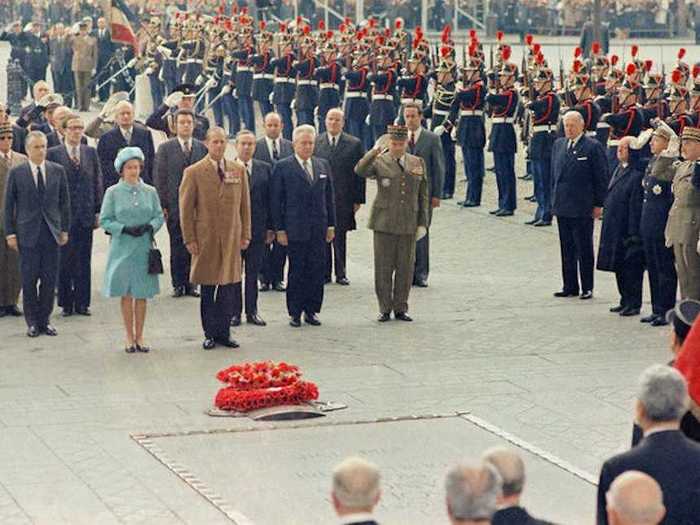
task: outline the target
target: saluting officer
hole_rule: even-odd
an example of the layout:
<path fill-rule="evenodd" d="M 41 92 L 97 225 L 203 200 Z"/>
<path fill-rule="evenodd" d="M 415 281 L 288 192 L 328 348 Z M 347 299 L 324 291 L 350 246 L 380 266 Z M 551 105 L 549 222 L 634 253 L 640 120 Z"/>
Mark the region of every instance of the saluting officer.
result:
<path fill-rule="evenodd" d="M 378 299 L 380 312 L 378 322 L 389 321 L 392 309 L 397 320 L 412 321 L 408 314 L 408 300 L 413 277 L 416 240 L 421 238 L 427 233 L 429 201 L 425 162 L 421 158 L 406 153 L 408 132 L 405 126 L 388 126 L 388 134 L 379 139 L 374 148 L 363 157 L 355 168 L 357 175 L 377 180 L 377 195 L 373 204 L 368 227 L 374 231 L 375 291 Z"/>
<path fill-rule="evenodd" d="M 176 135 L 175 116 L 176 110 L 185 109 L 194 111 L 194 104 L 196 96 L 196 87 L 191 84 L 181 84 L 175 88 L 175 91 L 168 96 L 165 100 L 147 120 L 146 125 L 151 128 L 165 132 L 168 138 L 172 138 Z M 195 113 L 195 126 L 193 134 L 194 138 L 204 142 L 209 126 L 209 122 L 207 118 L 201 115 Z"/>

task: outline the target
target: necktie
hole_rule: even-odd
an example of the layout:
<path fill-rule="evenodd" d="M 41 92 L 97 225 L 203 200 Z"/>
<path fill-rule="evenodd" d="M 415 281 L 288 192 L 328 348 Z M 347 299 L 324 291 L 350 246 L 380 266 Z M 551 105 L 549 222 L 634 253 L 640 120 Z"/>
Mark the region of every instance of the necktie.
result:
<path fill-rule="evenodd" d="M 43 197 L 44 192 L 45 188 L 43 175 L 40 167 L 37 167 L 37 190 L 39 194 L 40 197 Z"/>
<path fill-rule="evenodd" d="M 397 159 L 396 160 L 398 165 L 401 170 L 403 171 L 403 166 L 401 162 L 401 159 L 399 158 Z"/>
<path fill-rule="evenodd" d="M 573 140 L 569 140 L 568 149 L 567 148 L 567 153 L 571 153 L 573 150 L 574 141 Z"/>
<path fill-rule="evenodd" d="M 313 173 L 310 164 L 308 160 L 304 161 L 304 168 L 307 174 L 310 183 L 314 182 L 313 181 Z"/>
<path fill-rule="evenodd" d="M 276 139 L 274 140 L 272 140 L 272 148 L 273 158 L 275 161 L 279 160 L 279 154 L 277 146 L 277 142 Z"/>
<path fill-rule="evenodd" d="M 414 132 L 411 132 L 410 135 L 409 146 L 411 154 L 412 153 L 414 153 L 415 149 L 415 143 L 414 136 Z"/>
<path fill-rule="evenodd" d="M 80 162 L 79 156 L 77 150 L 77 149 L 74 145 L 71 149 L 71 160 L 75 166 L 79 166 Z"/>
<path fill-rule="evenodd" d="M 221 181 L 223 182 L 224 178 L 224 171 L 222 168 L 221 163 L 217 163 L 217 173 Z"/>
<path fill-rule="evenodd" d="M 130 143 L 132 133 L 130 129 L 124 131 L 124 136 L 127 143 L 127 144 Z"/>
<path fill-rule="evenodd" d="M 333 136 L 331 142 L 332 148 L 335 149 L 336 145 L 336 138 L 337 137 Z"/>
<path fill-rule="evenodd" d="M 187 165 L 191 164 L 190 163 L 191 157 L 191 149 L 190 142 L 185 140 L 184 145 L 183 151 L 186 161 Z"/>

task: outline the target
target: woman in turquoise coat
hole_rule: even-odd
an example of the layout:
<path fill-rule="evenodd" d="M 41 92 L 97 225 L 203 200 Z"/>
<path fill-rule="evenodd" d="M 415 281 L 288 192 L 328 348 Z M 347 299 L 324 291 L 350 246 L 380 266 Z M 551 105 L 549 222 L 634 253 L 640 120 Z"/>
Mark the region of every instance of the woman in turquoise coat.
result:
<path fill-rule="evenodd" d="M 153 235 L 163 226 L 164 218 L 156 188 L 144 183 L 140 177 L 144 160 L 144 153 L 138 147 L 127 147 L 120 151 L 114 163 L 116 171 L 120 174 L 120 181 L 105 192 L 100 215 L 100 225 L 111 237 L 107 266 L 105 274 L 103 292 L 108 297 L 121 297 L 121 308 L 126 334 L 125 352 L 149 352 L 149 347 L 142 342 L 147 300 L 159 293 L 158 275 L 148 273 L 148 254 L 151 247 Z"/>

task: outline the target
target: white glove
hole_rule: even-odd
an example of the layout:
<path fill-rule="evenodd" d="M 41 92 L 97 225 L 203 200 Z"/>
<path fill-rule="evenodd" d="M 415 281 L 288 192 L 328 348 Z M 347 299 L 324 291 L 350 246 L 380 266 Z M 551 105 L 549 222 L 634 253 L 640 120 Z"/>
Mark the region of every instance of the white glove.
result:
<path fill-rule="evenodd" d="M 442 125 L 437 125 L 433 131 L 436 135 L 441 136 L 446 130 L 446 128 Z"/>
<path fill-rule="evenodd" d="M 152 75 L 154 72 L 153 68 L 151 67 L 147 67 L 145 71 L 146 75 Z"/>
<path fill-rule="evenodd" d="M 398 116 L 397 117 L 396 119 L 395 119 L 393 124 L 395 125 L 399 125 L 400 124 L 400 120 Z"/>
<path fill-rule="evenodd" d="M 317 105 L 314 109 L 314 117 L 318 117 L 319 109 Z"/>
<path fill-rule="evenodd" d="M 680 140 L 678 136 L 674 135 L 669 141 L 667 148 L 661 152 L 660 156 L 671 158 L 675 158 L 679 156 L 680 152 Z"/>
<path fill-rule="evenodd" d="M 136 58 L 132 58 L 126 65 L 127 65 L 127 68 L 132 68 L 136 64 L 137 60 Z"/>
<path fill-rule="evenodd" d="M 420 240 L 427 235 L 427 228 L 424 226 L 418 226 L 416 232 L 416 241 Z"/>
<path fill-rule="evenodd" d="M 457 127 L 453 127 L 453 128 L 450 134 L 452 141 L 456 142 L 457 140 Z"/>
<path fill-rule="evenodd" d="M 296 99 L 294 99 L 291 101 L 290 108 L 291 110 L 295 110 L 296 104 Z"/>
<path fill-rule="evenodd" d="M 179 91 L 176 91 L 167 96 L 164 102 L 170 108 L 177 106 L 179 104 L 183 97 L 183 93 Z"/>
<path fill-rule="evenodd" d="M 268 98 L 270 104 L 274 104 L 273 103 L 274 94 L 272 93 L 271 92 Z"/>
<path fill-rule="evenodd" d="M 199 86 L 199 85 L 203 84 L 205 79 L 204 78 L 202 75 L 200 75 L 196 78 L 195 83 L 195 85 Z"/>
<path fill-rule="evenodd" d="M 365 120 L 365 123 L 368 127 L 370 124 L 370 115 L 368 114 Z"/>
<path fill-rule="evenodd" d="M 232 96 L 237 99 L 238 97 L 237 89 L 234 89 L 233 92 Z"/>
<path fill-rule="evenodd" d="M 158 51 L 166 58 L 171 58 L 172 54 L 172 50 L 162 45 L 157 47 L 157 51 Z"/>
<path fill-rule="evenodd" d="M 230 93 L 232 89 L 231 85 L 225 85 L 222 90 L 223 95 L 226 95 Z"/>
<path fill-rule="evenodd" d="M 212 78 L 211 78 L 206 82 L 205 87 L 208 91 L 209 90 L 215 87 L 216 87 L 217 83 L 216 79 Z"/>

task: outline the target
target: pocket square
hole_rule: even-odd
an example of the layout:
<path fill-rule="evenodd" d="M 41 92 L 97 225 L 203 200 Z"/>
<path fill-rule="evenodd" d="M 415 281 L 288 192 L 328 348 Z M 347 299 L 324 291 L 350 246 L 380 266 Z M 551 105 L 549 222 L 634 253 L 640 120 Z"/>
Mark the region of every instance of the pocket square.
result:
<path fill-rule="evenodd" d="M 320 174 L 319 177 L 321 179 L 327 178 L 327 175 L 325 174 Z"/>
<path fill-rule="evenodd" d="M 582 161 L 586 160 L 589 158 L 585 156 L 583 157 L 577 157 L 577 160 Z"/>

